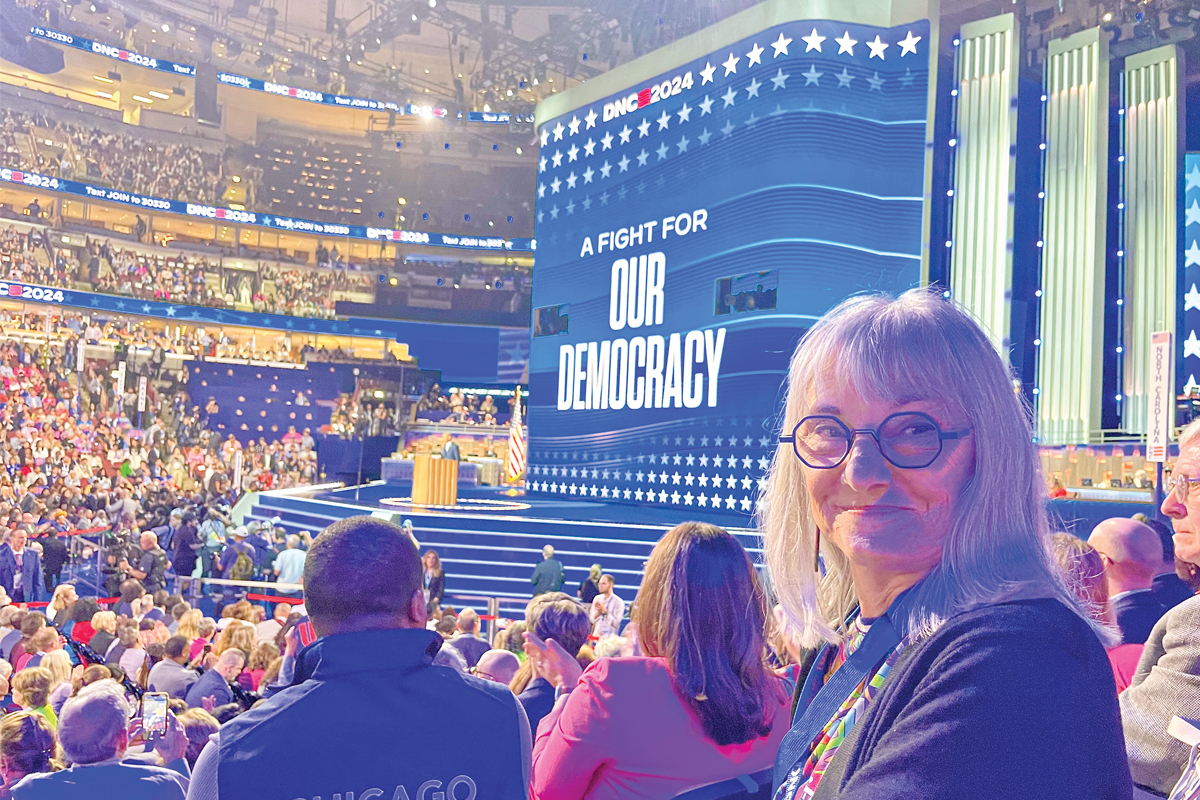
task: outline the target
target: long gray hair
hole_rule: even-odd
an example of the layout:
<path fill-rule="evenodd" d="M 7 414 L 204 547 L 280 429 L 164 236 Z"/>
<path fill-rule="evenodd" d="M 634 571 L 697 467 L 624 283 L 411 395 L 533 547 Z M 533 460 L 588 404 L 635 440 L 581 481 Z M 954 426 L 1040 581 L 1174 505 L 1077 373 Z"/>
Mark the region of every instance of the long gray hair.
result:
<path fill-rule="evenodd" d="M 849 385 L 865 397 L 891 402 L 913 397 L 929 398 L 962 409 L 975 435 L 974 473 L 954 506 L 952 527 L 940 561 L 918 588 L 908 626 L 909 632 L 931 632 L 949 617 L 969 609 L 1020 598 L 1054 597 L 1089 623 L 1106 645 L 1112 633 L 1094 622 L 1066 586 L 1048 551 L 1049 526 L 1039 457 L 1032 440 L 1028 410 L 1016 394 L 1010 370 L 979 325 L 959 306 L 928 290 L 913 289 L 895 299 L 879 295 L 852 297 L 834 308 L 807 333 L 792 358 L 781 430 L 786 434 L 808 413 L 822 385 L 834 381 Z M 806 647 L 839 640 L 842 623 L 858 603 L 845 555 L 825 539 L 822 549 L 827 570 L 823 579 L 813 570 L 816 530 L 804 470 L 787 442 L 777 445 L 758 510 L 765 554 L 779 602 Z"/>

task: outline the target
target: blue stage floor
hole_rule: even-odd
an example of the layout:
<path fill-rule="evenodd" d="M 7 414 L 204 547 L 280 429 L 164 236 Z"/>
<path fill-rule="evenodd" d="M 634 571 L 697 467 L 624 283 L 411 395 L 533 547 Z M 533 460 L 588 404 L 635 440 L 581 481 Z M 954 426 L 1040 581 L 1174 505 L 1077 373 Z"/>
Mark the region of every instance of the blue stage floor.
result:
<path fill-rule="evenodd" d="M 491 512 L 487 505 L 501 501 L 505 506 L 494 506 L 494 514 L 538 519 L 672 526 L 681 522 L 692 520 L 703 521 L 729 528 L 750 528 L 753 524 L 750 514 L 731 511 L 704 509 L 683 510 L 581 500 L 526 496 L 524 490 L 517 490 L 511 495 L 505 487 L 459 487 L 460 509 L 437 509 L 437 513 L 450 514 L 462 513 L 477 515 Z M 376 482 L 362 486 L 315 493 L 312 498 L 403 512 L 409 508 L 384 501 L 408 497 L 411 493 L 411 485 Z M 513 508 L 509 503 L 525 507 Z"/>

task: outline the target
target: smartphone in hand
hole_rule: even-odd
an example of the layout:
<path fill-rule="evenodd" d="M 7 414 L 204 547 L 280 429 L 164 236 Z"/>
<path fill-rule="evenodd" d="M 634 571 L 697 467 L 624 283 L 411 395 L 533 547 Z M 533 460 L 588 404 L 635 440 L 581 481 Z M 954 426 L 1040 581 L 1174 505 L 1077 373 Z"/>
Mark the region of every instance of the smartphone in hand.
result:
<path fill-rule="evenodd" d="M 146 692 L 142 699 L 142 728 L 148 738 L 155 738 L 164 735 L 167 729 L 168 694 L 164 692 Z"/>

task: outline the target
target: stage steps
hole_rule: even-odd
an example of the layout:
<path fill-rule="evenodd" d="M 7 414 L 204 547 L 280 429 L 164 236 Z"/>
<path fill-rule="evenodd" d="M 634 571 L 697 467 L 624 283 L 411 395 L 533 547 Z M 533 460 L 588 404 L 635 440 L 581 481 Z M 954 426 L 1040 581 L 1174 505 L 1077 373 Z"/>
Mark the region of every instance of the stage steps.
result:
<path fill-rule="evenodd" d="M 446 573 L 447 595 L 462 594 L 500 598 L 502 613 L 520 618 L 531 595 L 531 576 L 545 545 L 552 545 L 567 574 L 563 590 L 573 596 L 594 562 L 600 564 L 604 572 L 614 575 L 617 594 L 628 602 L 633 599 L 642 576 L 643 566 L 657 540 L 669 529 L 665 526 L 558 520 L 488 514 L 402 513 L 398 518 L 411 520 L 422 551 L 436 550 Z M 266 522 L 277 516 L 289 533 L 305 530 L 315 534 L 339 519 L 373 512 L 372 508 L 269 492 L 260 494 L 246 519 Z M 756 563 L 761 561 L 760 540 L 753 531 L 733 530 Z M 457 601 L 450 597 L 446 604 L 459 608 L 467 604 L 482 612 L 482 601 Z"/>

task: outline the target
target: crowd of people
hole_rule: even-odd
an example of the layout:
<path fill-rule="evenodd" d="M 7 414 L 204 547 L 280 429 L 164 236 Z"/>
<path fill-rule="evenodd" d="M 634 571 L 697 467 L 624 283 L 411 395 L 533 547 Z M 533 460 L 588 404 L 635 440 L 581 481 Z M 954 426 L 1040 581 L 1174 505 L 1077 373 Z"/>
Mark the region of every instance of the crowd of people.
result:
<path fill-rule="evenodd" d="M 9 109 L 0 118 L 0 139 L 5 145 L 6 166 L 72 180 L 96 183 L 154 197 L 216 205 L 222 194 L 222 156 L 181 143 L 169 143 L 53 120 L 46 114 Z M 18 137 L 26 137 L 28 157 L 18 143 Z"/>
<path fill-rule="evenodd" d="M 87 786 L 96 796 L 189 797 L 417 796 L 432 787 L 458 798 L 668 798 L 704 785 L 767 772 L 775 800 L 940 797 L 1125 800 L 1138 789 L 1166 796 L 1189 769 L 1189 747 L 1167 733 L 1171 716 L 1197 717 L 1200 539 L 1200 422 L 1185 429 L 1161 511 L 1171 530 L 1149 517 L 1107 519 L 1082 538 L 1053 531 L 1027 415 L 989 338 L 965 312 L 933 293 L 913 291 L 896 300 L 862 296 L 845 302 L 809 331 L 794 354 L 779 446 L 765 485 L 761 518 L 766 568 L 761 573 L 737 538 L 713 524 L 685 521 L 655 544 L 629 608 L 612 577 L 595 564 L 573 597 L 562 591 L 566 570 L 550 546 L 532 574 L 526 614 L 483 639 L 478 612 L 446 606 L 446 573 L 436 551 L 421 553 L 411 530 L 374 517 L 350 517 L 312 537 L 271 523 L 238 525 L 228 518 L 229 480 L 218 477 L 189 490 L 151 476 L 65 480 L 62 471 L 68 449 L 100 458 L 129 434 L 124 421 L 65 415 L 40 367 L 31 370 L 17 343 L 0 350 L 0 373 L 9 381 L 0 423 L 9 433 L 5 478 L 0 474 L 0 519 L 8 520 L 0 553 L 0 675 L 9 714 L 0 725 L 4 791 L 21 800 Z M 110 609 L 68 584 L 58 585 L 45 611 L 27 606 L 50 584 L 51 541 L 99 521 L 114 539 L 97 543 Z M 165 732 L 149 735 L 130 700 L 149 690 L 171 698 Z M 219 597 L 182 596 L 189 578 L 207 574 L 243 583 Z M 295 760 L 296 732 L 320 731 L 329 757 Z M 262 578 L 277 580 L 271 608 L 236 595 Z M 208 439 L 217 476 L 237 445 Z M 420 720 L 420 738 L 396 720 Z"/>

